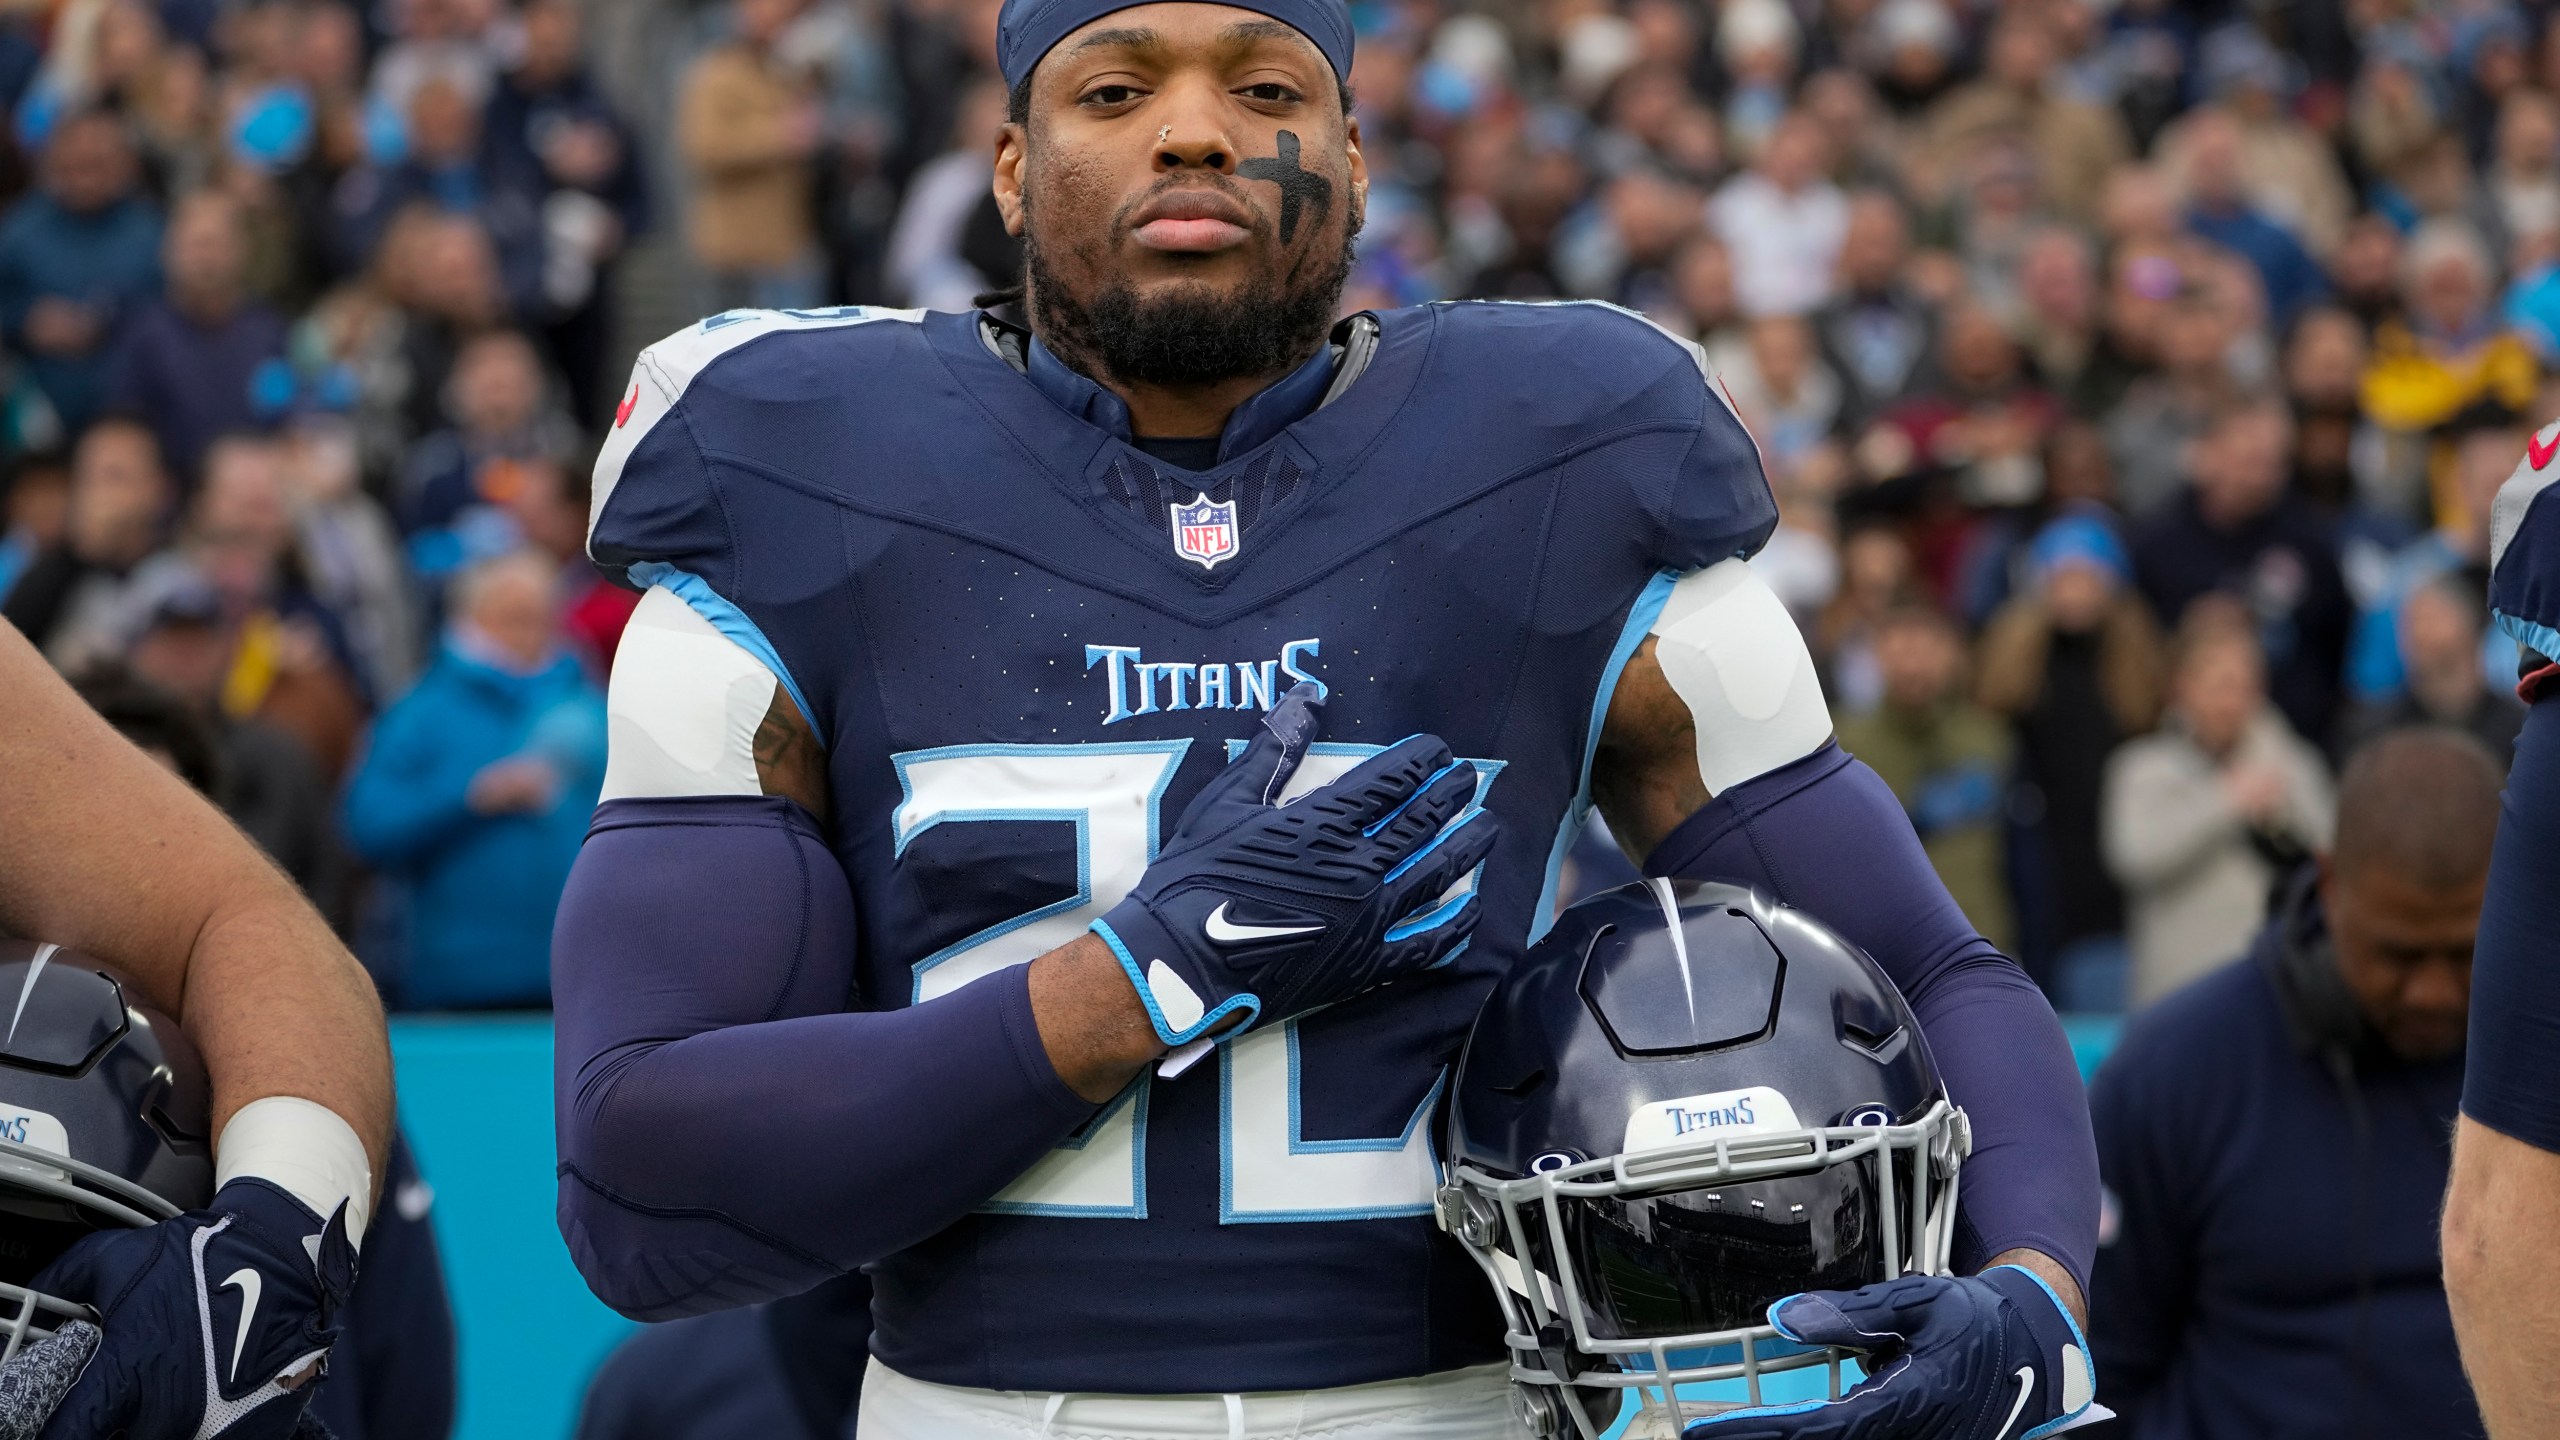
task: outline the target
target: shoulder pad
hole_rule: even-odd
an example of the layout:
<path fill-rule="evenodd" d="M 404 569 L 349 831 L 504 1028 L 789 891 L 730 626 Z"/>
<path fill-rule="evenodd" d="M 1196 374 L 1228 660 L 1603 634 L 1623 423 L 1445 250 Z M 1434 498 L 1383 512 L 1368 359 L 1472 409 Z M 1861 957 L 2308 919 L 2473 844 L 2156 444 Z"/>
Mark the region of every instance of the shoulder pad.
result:
<path fill-rule="evenodd" d="M 600 517 L 631 456 L 654 427 L 679 404 L 694 379 L 722 357 L 754 341 L 777 334 L 836 329 L 885 320 L 920 322 L 925 311 L 863 306 L 842 306 L 808 310 L 733 310 L 714 315 L 671 334 L 641 351 L 594 467 L 590 529 Z"/>
<path fill-rule="evenodd" d="M 1522 330 L 1539 333 L 1547 353 L 1542 359 L 1541 374 L 1552 380 L 1569 377 L 1588 384 L 1596 405 L 1621 404 L 1660 382 L 1670 370 L 1691 370 L 1702 387 L 1738 427 L 1740 418 L 1702 346 L 1665 328 L 1642 313 L 1607 301 L 1582 299 L 1545 301 L 1468 300 L 1438 303 L 1445 321 L 1462 340 L 1499 345 Z M 1713 409 L 1691 418 L 1715 418 Z"/>

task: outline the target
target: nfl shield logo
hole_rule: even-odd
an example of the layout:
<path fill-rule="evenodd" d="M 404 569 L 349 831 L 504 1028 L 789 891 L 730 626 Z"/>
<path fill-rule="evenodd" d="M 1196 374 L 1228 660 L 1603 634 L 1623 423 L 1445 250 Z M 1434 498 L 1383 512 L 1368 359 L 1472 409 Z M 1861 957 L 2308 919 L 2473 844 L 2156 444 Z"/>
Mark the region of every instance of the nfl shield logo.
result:
<path fill-rule="evenodd" d="M 1200 491 L 1192 503 L 1170 505 L 1173 536 L 1178 554 L 1210 570 L 1239 551 L 1236 502 L 1212 502 Z"/>

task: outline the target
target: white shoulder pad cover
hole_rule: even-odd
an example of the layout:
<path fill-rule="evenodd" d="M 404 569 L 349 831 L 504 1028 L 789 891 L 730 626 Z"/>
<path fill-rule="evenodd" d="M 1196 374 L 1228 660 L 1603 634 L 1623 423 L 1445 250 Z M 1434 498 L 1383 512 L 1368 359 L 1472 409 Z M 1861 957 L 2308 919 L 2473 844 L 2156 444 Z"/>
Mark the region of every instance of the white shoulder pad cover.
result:
<path fill-rule="evenodd" d="M 1653 630 L 1658 666 L 1694 717 L 1699 771 L 1711 795 L 1812 753 L 1830 739 L 1832 724 L 1809 650 L 1783 603 L 1740 558 L 1688 573 L 1676 583 Z"/>
<path fill-rule="evenodd" d="M 778 690 L 778 679 L 753 654 L 722 633 L 668 588 L 654 587 L 643 596 L 623 634 L 612 667 L 608 696 L 609 752 L 601 799 L 762 794 L 753 752 L 754 737 Z"/>

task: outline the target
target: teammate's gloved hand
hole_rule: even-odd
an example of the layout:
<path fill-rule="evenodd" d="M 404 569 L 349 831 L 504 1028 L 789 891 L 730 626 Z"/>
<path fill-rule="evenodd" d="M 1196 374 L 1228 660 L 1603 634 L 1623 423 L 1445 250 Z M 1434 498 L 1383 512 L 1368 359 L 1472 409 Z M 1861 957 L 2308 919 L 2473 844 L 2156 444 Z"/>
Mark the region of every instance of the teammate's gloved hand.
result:
<path fill-rule="evenodd" d="M 1284 807 L 1273 804 L 1316 736 L 1320 702 L 1312 685 L 1300 685 L 1264 717 L 1264 731 L 1192 802 L 1135 889 L 1092 926 L 1116 951 L 1164 1044 L 1183 1045 L 1241 1011 L 1238 1030 L 1344 999 L 1447 958 L 1469 936 L 1479 911 L 1474 895 L 1439 904 L 1443 893 L 1485 858 L 1496 838 L 1496 823 L 1482 810 L 1451 826 L 1476 793 L 1477 774 L 1435 737 L 1410 737 Z"/>
<path fill-rule="evenodd" d="M 324 1221 L 287 1193 L 262 1179 L 239 1178 L 224 1186 L 208 1207 L 145 1229 L 100 1233 L 82 1239 L 38 1276 L 32 1288 L 99 1309 L 99 1345 L 42 1434 L 43 1440 L 91 1440 L 120 1433 L 132 1440 L 283 1440 L 300 1434 L 310 1390 L 337 1332 L 332 1317 L 351 1289 L 356 1261 L 342 1208 Z"/>
<path fill-rule="evenodd" d="M 1770 1322 L 1791 1339 L 1863 1351 L 1868 1377 L 1835 1402 L 1734 1412 L 1687 1426 L 1685 1440 L 2020 1440 L 2050 1433 L 2081 1414 L 2094 1397 L 2094 1370 L 2078 1326 L 2039 1279 L 2020 1267 L 2003 1265 L 1969 1277 L 1910 1276 L 1848 1292 L 1813 1292 L 1789 1297 L 1770 1307 Z"/>

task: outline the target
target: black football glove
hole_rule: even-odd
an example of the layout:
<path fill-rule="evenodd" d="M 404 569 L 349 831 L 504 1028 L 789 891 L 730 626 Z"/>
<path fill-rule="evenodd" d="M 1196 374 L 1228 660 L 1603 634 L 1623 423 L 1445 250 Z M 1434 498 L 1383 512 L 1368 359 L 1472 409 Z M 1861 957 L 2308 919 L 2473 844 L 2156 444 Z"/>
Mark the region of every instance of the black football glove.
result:
<path fill-rule="evenodd" d="M 143 1229 L 100 1233 L 81 1240 L 36 1277 L 32 1289 L 89 1305 L 101 1313 L 88 1361 L 39 1434 L 42 1440 L 92 1440 L 120 1433 L 131 1440 L 309 1440 L 304 1408 L 337 1332 L 332 1319 L 354 1284 L 355 1257 L 343 1207 L 324 1220 L 281 1189 L 263 1180 L 242 1178 L 226 1184 L 207 1207 Z M 19 1357 L 11 1366 L 76 1345 L 76 1324 Z"/>
<path fill-rule="evenodd" d="M 1480 810 L 1463 818 L 1478 789 L 1476 771 L 1434 736 L 1409 737 L 1285 806 L 1274 803 L 1317 734 L 1319 701 L 1310 685 L 1300 685 L 1265 717 L 1263 732 L 1189 804 L 1162 852 L 1129 895 L 1093 924 L 1119 957 L 1162 1042 L 1172 1047 L 1192 1042 L 1241 1011 L 1236 1031 L 1285 1019 L 1442 962 L 1469 937 L 1479 912 L 1476 897 L 1441 898 L 1488 854 L 1497 837 L 1493 817 Z"/>
<path fill-rule="evenodd" d="M 1848 1292 L 1811 1292 L 1782 1299 L 1769 1310 L 1770 1321 L 1791 1340 L 1859 1351 L 1868 1376 L 1839 1400 L 1741 1410 L 1688 1425 L 1687 1440 L 2030 1440 L 2074 1427 L 2093 1406 L 2094 1370 L 2078 1326 L 2045 1283 L 2020 1266 L 2000 1265 L 1971 1276 L 1907 1276 Z"/>

